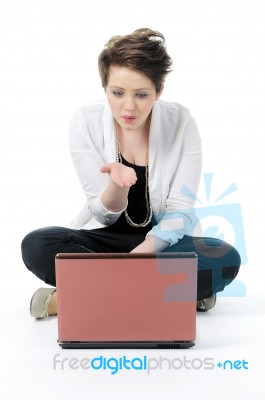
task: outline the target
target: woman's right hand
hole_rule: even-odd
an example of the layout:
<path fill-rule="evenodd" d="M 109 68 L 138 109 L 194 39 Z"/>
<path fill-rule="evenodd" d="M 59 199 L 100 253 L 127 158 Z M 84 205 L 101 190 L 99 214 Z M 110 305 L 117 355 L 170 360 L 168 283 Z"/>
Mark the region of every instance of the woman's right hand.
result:
<path fill-rule="evenodd" d="M 134 169 L 126 166 L 120 163 L 109 163 L 111 164 L 107 164 L 100 167 L 100 171 L 103 173 L 108 173 L 112 182 L 116 184 L 120 187 L 127 187 L 129 188 L 136 183 L 137 179 L 136 173 L 135 173 Z"/>

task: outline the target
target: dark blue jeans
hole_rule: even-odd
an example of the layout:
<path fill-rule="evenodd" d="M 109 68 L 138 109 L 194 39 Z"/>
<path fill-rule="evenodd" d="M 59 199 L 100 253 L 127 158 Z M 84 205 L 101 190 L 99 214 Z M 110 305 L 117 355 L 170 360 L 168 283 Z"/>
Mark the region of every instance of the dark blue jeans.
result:
<path fill-rule="evenodd" d="M 22 242 L 22 257 L 26 267 L 45 283 L 56 286 L 55 271 L 55 255 L 58 253 L 74 253 L 95 252 L 99 253 L 110 252 L 129 252 L 144 240 L 145 235 L 141 234 L 133 235 L 129 235 L 111 232 L 105 229 L 87 230 L 76 230 L 60 227 L 48 227 L 35 230 L 27 235 Z M 236 249 L 226 242 L 213 238 L 208 238 L 184 236 L 178 243 L 165 249 L 166 252 L 196 252 L 198 256 L 198 287 L 197 296 L 198 300 L 211 296 L 213 294 L 223 290 L 237 275 L 240 265 L 240 256 Z"/>

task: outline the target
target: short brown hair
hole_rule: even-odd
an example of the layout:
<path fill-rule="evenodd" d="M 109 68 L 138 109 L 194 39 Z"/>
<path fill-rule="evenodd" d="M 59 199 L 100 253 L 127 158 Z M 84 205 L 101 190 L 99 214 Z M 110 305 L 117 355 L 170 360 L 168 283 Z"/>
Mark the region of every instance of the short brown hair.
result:
<path fill-rule="evenodd" d="M 147 28 L 136 29 L 132 34 L 124 36 L 114 36 L 108 41 L 98 58 L 98 62 L 99 72 L 102 84 L 105 90 L 108 83 L 110 66 L 115 65 L 126 67 L 143 73 L 152 81 L 155 86 L 156 92 L 159 93 L 166 76 L 171 70 L 172 61 L 166 50 L 165 39 L 161 33 Z"/>

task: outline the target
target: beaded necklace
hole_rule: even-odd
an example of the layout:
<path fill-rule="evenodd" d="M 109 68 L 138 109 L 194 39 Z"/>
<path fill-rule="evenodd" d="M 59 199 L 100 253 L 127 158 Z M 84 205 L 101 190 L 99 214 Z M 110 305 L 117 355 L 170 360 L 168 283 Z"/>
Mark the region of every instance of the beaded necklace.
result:
<path fill-rule="evenodd" d="M 151 221 L 153 213 L 150 200 L 149 185 L 148 186 L 149 176 L 149 167 L 148 163 L 149 157 L 149 129 L 148 130 L 148 139 L 146 152 L 145 163 L 145 197 L 147 212 L 145 219 L 142 223 L 136 223 L 132 221 L 128 214 L 127 209 L 124 212 L 127 223 L 132 226 L 136 228 L 142 227 L 146 227 Z M 115 131 L 116 147 L 116 162 L 122 163 L 121 148 L 120 141 L 120 137 L 119 126 L 116 120 L 114 120 Z M 149 127 L 150 129 L 150 119 L 149 121 Z"/>

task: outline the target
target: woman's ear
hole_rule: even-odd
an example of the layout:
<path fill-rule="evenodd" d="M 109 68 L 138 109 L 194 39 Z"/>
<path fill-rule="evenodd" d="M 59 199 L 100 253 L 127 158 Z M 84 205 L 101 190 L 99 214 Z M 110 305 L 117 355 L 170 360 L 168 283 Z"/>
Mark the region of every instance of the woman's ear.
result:
<path fill-rule="evenodd" d="M 156 94 L 156 99 L 155 100 L 157 101 L 161 95 L 163 91 L 164 87 L 164 83 L 163 85 L 162 83 L 160 91 Z"/>

